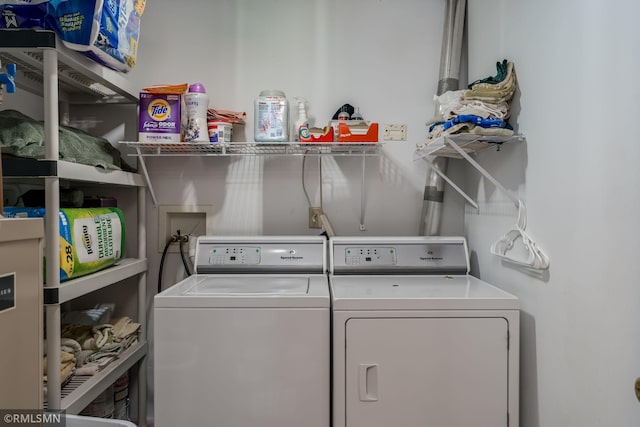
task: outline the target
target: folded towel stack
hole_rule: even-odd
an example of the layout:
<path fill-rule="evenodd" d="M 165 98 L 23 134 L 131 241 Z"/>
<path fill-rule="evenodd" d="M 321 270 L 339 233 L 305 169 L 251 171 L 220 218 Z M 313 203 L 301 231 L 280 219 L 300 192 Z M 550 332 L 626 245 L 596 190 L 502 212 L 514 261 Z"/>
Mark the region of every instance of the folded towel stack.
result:
<path fill-rule="evenodd" d="M 60 375 L 61 383 L 64 384 L 69 380 L 74 373 L 76 364 L 76 359 L 74 355 L 70 353 L 64 351 L 60 351 Z M 43 371 L 45 385 L 47 382 L 47 373 L 48 365 L 46 356 L 44 356 Z"/>
<path fill-rule="evenodd" d="M 497 63 L 498 73 L 496 77 L 486 79 L 475 82 L 469 85 L 469 90 L 465 91 L 464 96 L 464 100 L 476 100 L 493 104 L 505 102 L 510 102 L 516 90 L 516 78 L 513 63 L 506 60 L 501 63 Z"/>
<path fill-rule="evenodd" d="M 435 98 L 439 106 L 439 116 L 430 122 L 429 132 L 427 138 L 429 142 L 442 136 L 463 133 L 498 136 L 513 136 L 513 131 L 508 122 L 510 115 L 510 104 L 516 89 L 516 76 L 513 63 L 506 60 L 497 63 L 497 76 L 488 77 L 470 84 L 467 90 L 449 91 Z"/>
<path fill-rule="evenodd" d="M 95 375 L 106 367 L 109 363 L 118 358 L 120 354 L 138 340 L 141 324 L 133 322 L 131 318 L 125 316 L 110 320 L 110 322 L 96 325 L 86 325 L 74 323 L 63 325 L 61 332 L 61 383 L 66 383 L 74 375 Z M 44 363 L 44 373 L 46 382 L 47 359 L 45 354 Z"/>

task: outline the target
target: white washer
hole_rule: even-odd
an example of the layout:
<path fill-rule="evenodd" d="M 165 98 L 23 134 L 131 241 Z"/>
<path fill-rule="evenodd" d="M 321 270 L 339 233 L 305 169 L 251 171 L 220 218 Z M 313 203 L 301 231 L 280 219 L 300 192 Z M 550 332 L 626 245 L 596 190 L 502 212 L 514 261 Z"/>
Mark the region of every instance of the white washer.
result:
<path fill-rule="evenodd" d="M 155 425 L 159 427 L 191 426 L 242 427 L 258 426 L 271 427 L 328 427 L 330 423 L 330 301 L 326 271 L 326 238 L 318 236 L 296 237 L 202 237 L 198 239 L 195 264 L 197 273 L 155 296 L 154 319 L 154 391 Z"/>
<path fill-rule="evenodd" d="M 517 426 L 519 417 L 519 304 L 516 297 L 470 275 L 466 242 L 464 238 L 422 237 L 371 238 L 332 238 L 330 244 L 330 283 L 333 311 L 333 427 L 422 426 L 454 427 L 469 426 L 480 427 Z"/>

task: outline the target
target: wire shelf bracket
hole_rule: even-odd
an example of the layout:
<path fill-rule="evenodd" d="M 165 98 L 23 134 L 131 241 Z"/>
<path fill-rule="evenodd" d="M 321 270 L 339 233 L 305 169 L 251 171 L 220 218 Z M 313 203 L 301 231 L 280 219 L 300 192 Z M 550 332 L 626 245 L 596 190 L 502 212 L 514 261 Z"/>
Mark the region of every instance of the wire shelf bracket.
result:
<path fill-rule="evenodd" d="M 464 159 L 486 178 L 512 202 L 518 211 L 518 217 L 516 225 L 491 245 L 491 253 L 511 263 L 533 270 L 546 270 L 549 266 L 549 258 L 538 246 L 525 230 L 527 222 L 526 204 L 521 200 L 515 197 L 470 155 L 494 146 L 500 147 L 504 142 L 521 141 L 525 138 L 521 135 L 505 138 L 480 137 L 475 135 L 453 136 L 444 136 L 425 146 L 419 147 L 414 156 L 414 160 L 423 159 L 430 165 L 435 172 L 453 188 L 470 204 L 475 208 L 479 209 L 478 204 L 433 163 L 434 158 L 443 154 L 447 157 Z M 527 260 L 518 259 L 508 254 L 517 239 L 521 239 L 524 246 L 528 253 Z"/>

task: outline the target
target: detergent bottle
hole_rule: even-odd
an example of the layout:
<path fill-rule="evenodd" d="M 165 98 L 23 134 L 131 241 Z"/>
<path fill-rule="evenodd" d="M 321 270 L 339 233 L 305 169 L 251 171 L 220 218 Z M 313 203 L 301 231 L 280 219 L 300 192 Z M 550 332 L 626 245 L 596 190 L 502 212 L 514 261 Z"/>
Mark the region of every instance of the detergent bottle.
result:
<path fill-rule="evenodd" d="M 207 114 L 209 99 L 203 84 L 197 83 L 190 85 L 188 92 L 184 95 L 187 114 L 187 127 L 184 138 L 185 142 L 209 142 L 209 136 L 207 126 Z"/>
<path fill-rule="evenodd" d="M 262 90 L 255 102 L 254 131 L 254 138 L 256 142 L 284 142 L 289 141 L 288 137 L 289 129 L 289 118 L 288 101 L 283 91 L 277 90 Z"/>

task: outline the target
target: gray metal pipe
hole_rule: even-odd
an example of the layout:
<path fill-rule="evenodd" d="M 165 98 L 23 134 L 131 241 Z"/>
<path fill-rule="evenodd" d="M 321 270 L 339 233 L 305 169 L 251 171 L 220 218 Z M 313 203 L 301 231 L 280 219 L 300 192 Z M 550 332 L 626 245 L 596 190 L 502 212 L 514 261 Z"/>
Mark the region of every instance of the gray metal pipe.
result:
<path fill-rule="evenodd" d="M 443 86 L 448 86 L 448 82 L 447 80 L 452 74 L 452 61 L 451 59 L 454 39 L 455 21 L 457 2 L 457 0 L 446 0 L 446 4 L 444 22 L 440 64 L 439 73 L 439 77 L 437 94 L 439 95 L 447 90 Z"/>
<path fill-rule="evenodd" d="M 450 90 L 457 90 L 459 86 L 460 65 L 462 52 L 466 4 L 466 0 L 446 0 L 445 20 L 441 53 L 441 58 L 437 94 L 439 95 Z M 427 173 L 419 230 L 419 235 L 436 235 L 440 233 L 444 195 L 444 180 L 430 167 Z M 438 168 L 441 172 L 446 173 L 448 162 L 448 158 L 438 157 L 433 160 L 433 167 Z"/>

